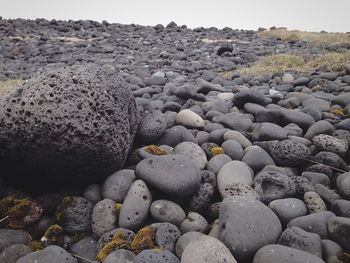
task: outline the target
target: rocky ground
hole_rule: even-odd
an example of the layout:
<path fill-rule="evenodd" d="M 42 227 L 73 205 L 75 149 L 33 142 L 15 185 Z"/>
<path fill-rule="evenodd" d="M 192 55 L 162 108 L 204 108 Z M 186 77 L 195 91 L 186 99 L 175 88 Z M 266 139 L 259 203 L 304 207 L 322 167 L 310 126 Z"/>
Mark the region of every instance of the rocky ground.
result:
<path fill-rule="evenodd" d="M 0 163 L 0 262 L 58 262 L 148 263 L 159 262 L 195 263 L 200 262 L 252 262 L 257 263 L 280 262 L 350 262 L 350 155 L 348 149 L 350 141 L 350 61 L 346 60 L 349 53 L 350 41 L 322 44 L 299 39 L 267 38 L 255 31 L 208 28 L 189 29 L 173 22 L 166 26 L 158 25 L 151 27 L 102 23 L 92 21 L 0 20 Z M 302 56 L 308 62 L 320 56 L 337 53 L 337 67 L 331 67 L 329 62 L 316 65 L 307 72 L 291 66 L 261 75 L 245 75 L 241 69 L 256 65 L 262 58 L 278 54 Z"/>

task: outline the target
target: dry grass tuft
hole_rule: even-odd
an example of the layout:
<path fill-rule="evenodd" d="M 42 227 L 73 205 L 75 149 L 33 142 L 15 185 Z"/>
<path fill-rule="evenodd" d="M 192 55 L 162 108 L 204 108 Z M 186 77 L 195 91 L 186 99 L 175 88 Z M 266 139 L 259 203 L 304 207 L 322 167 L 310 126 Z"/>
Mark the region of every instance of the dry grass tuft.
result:
<path fill-rule="evenodd" d="M 25 81 L 21 79 L 8 79 L 10 80 L 0 81 L 0 95 L 4 94 L 7 91 L 23 83 Z"/>
<path fill-rule="evenodd" d="M 248 67 L 242 68 L 236 71 L 232 71 L 222 72 L 221 75 L 226 78 L 230 78 L 233 75 L 238 72 L 243 76 L 259 76 L 267 74 L 271 74 L 289 72 L 304 73 L 308 73 L 317 70 L 327 71 L 334 72 L 341 71 L 344 67 L 345 64 L 350 63 L 350 51 L 343 53 L 326 53 L 313 58 L 309 60 L 299 55 L 294 55 L 282 54 L 274 55 L 263 57 Z"/>
<path fill-rule="evenodd" d="M 346 44 L 350 44 L 350 34 L 344 33 L 328 33 L 310 32 L 295 30 L 290 31 L 283 29 L 276 29 L 278 30 L 265 31 L 257 33 L 260 37 L 267 38 L 280 39 L 286 41 L 305 41 L 321 45 L 329 45 Z"/>

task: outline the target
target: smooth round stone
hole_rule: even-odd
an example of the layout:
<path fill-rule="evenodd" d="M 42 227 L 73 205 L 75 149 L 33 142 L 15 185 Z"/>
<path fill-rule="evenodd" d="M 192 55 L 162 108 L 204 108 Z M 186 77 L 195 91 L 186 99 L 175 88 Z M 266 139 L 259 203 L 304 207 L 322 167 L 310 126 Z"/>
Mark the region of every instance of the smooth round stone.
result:
<path fill-rule="evenodd" d="M 324 201 L 327 205 L 331 205 L 337 200 L 341 199 L 341 197 L 336 191 L 325 186 L 321 184 L 318 184 L 314 185 L 314 190 Z"/>
<path fill-rule="evenodd" d="M 20 258 L 16 263 L 42 263 L 46 262 L 55 263 L 76 263 L 78 262 L 76 258 L 75 258 L 69 253 L 64 249 L 58 246 L 54 245 L 50 245 L 42 250 L 37 251 L 26 255 L 26 256 Z"/>
<path fill-rule="evenodd" d="M 189 195 L 196 191 L 200 184 L 201 178 L 199 169 L 195 162 L 188 158 L 182 155 L 170 155 L 166 156 L 156 156 L 145 159 L 138 163 L 136 167 L 135 173 L 137 177 L 144 180 L 148 184 L 160 191 L 169 194 L 178 196 Z"/>
<path fill-rule="evenodd" d="M 244 155 L 241 160 L 243 162 L 253 169 L 254 173 L 255 172 L 262 170 L 265 166 L 270 165 L 275 165 L 275 163 L 268 153 L 263 149 L 258 146 L 254 145 L 252 146 L 248 146 L 244 151 Z"/>
<path fill-rule="evenodd" d="M 232 140 L 236 141 L 241 145 L 243 149 L 247 147 L 252 145 L 252 143 L 241 133 L 237 131 L 231 130 L 224 132 L 224 137 L 223 137 L 225 141 Z"/>
<path fill-rule="evenodd" d="M 119 216 L 119 227 L 132 230 L 136 230 L 144 224 L 148 217 L 149 211 L 152 201 L 152 196 L 146 184 L 143 180 L 136 180 L 131 186 L 121 208 Z"/>
<path fill-rule="evenodd" d="M 181 233 L 179 229 L 174 225 L 170 223 L 155 223 L 150 226 L 156 231 L 155 237 L 155 241 L 157 245 L 158 245 L 160 249 L 165 249 L 170 251 L 173 252 L 175 251 L 175 246 L 176 242 L 181 235 Z"/>
<path fill-rule="evenodd" d="M 285 73 L 282 78 L 282 83 L 287 84 L 292 84 L 294 81 L 294 77 L 293 75 L 289 73 Z"/>
<path fill-rule="evenodd" d="M 205 153 L 201 147 L 194 143 L 190 142 L 183 142 L 179 144 L 174 148 L 173 153 L 174 154 L 182 155 L 192 160 L 198 165 L 199 169 L 203 170 L 205 167 L 208 161 Z"/>
<path fill-rule="evenodd" d="M 206 219 L 203 216 L 196 212 L 189 212 L 185 220 L 181 223 L 180 228 L 181 232 L 184 233 L 194 231 L 205 233 L 208 228 L 208 223 Z"/>
<path fill-rule="evenodd" d="M 124 200 L 127 194 L 129 189 L 132 184 L 136 179 L 134 171 L 129 169 L 125 169 L 117 171 L 108 177 L 107 177 L 102 186 L 102 195 L 104 199 L 109 199 L 113 200 L 118 203 L 122 203 Z"/>
<path fill-rule="evenodd" d="M 270 263 L 274 262 L 293 263 L 307 262 L 310 263 L 324 263 L 324 261 L 319 257 L 303 251 L 298 249 L 295 249 L 290 247 L 279 245 L 267 245 L 258 250 L 258 251 L 254 257 L 253 263 Z"/>
<path fill-rule="evenodd" d="M 332 124 L 325 120 L 321 120 L 319 121 L 318 121 L 311 126 L 309 128 L 305 134 L 304 137 L 310 140 L 314 139 L 312 138 L 320 134 L 332 134 L 335 130 Z"/>
<path fill-rule="evenodd" d="M 250 167 L 246 164 L 244 162 L 238 161 L 231 161 L 227 163 L 220 169 L 220 170 L 217 176 L 217 180 L 218 190 L 221 195 L 226 186 L 239 183 L 245 184 L 249 186 L 251 186 L 253 182 L 253 178 L 254 174 Z"/>
<path fill-rule="evenodd" d="M 241 160 L 244 154 L 243 148 L 242 148 L 241 144 L 234 140 L 228 140 L 224 142 L 223 142 L 221 146 L 224 149 L 225 153 L 226 154 L 231 157 L 232 160 Z"/>
<path fill-rule="evenodd" d="M 178 226 L 186 218 L 186 215 L 183 209 L 177 204 L 171 201 L 165 200 L 157 200 L 152 203 L 150 209 L 151 214 L 153 218 L 160 222 L 168 222 Z"/>
<path fill-rule="evenodd" d="M 281 223 L 272 210 L 259 201 L 240 197 L 226 197 L 221 205 L 219 215 L 219 222 L 220 226 L 219 231 L 219 238 L 230 250 L 235 258 L 240 262 L 248 261 L 252 259 L 257 250 L 266 245 L 275 243 L 279 237 L 282 231 Z"/>
<path fill-rule="evenodd" d="M 209 204 L 214 195 L 214 189 L 211 184 L 207 183 L 203 183 L 205 184 L 201 184 L 197 190 L 192 196 L 189 201 L 189 203 L 188 207 L 190 211 L 199 212 L 203 211 Z"/>
<path fill-rule="evenodd" d="M 330 218 L 335 217 L 334 213 L 327 211 L 325 212 L 316 213 L 312 214 L 303 216 L 293 219 L 288 223 L 288 227 L 295 226 L 299 227 L 304 230 L 310 232 L 318 234 L 322 239 L 327 239 L 328 237 L 328 233 L 327 224 Z"/>
<path fill-rule="evenodd" d="M 206 169 L 214 173 L 214 174 L 218 174 L 218 173 L 223 166 L 227 163 L 233 160 L 227 155 L 225 154 L 219 154 L 210 159 L 206 166 Z"/>
<path fill-rule="evenodd" d="M 348 173 L 341 174 L 337 179 L 337 188 L 340 195 L 344 198 L 348 200 L 350 200 L 350 172 L 346 172 Z"/>
<path fill-rule="evenodd" d="M 254 141 L 264 141 L 279 140 L 283 140 L 287 138 L 288 132 L 287 130 L 275 124 L 271 123 L 255 123 L 253 126 L 252 137 Z"/>
<path fill-rule="evenodd" d="M 295 185 L 293 181 L 287 176 L 281 173 L 277 172 L 270 171 L 266 171 L 258 174 L 254 179 L 254 188 L 260 196 L 260 200 L 265 203 L 268 203 L 274 200 L 284 198 L 291 197 L 295 195 Z"/>
<path fill-rule="evenodd" d="M 245 103 L 249 102 L 254 103 L 261 105 L 264 105 L 265 103 L 265 95 L 261 92 L 257 90 L 253 89 L 242 89 L 235 93 L 233 100 L 234 104 L 235 105 L 240 108 L 242 108 L 243 107 Z"/>
<path fill-rule="evenodd" d="M 199 239 L 199 237 L 203 236 L 204 234 L 200 232 L 196 232 L 192 231 L 190 232 L 185 233 L 177 240 L 175 248 L 177 258 L 178 256 L 180 259 L 183 253 L 183 252 L 187 246 L 190 243 Z"/>
<path fill-rule="evenodd" d="M 304 251 L 322 258 L 322 245 L 320 236 L 316 234 L 305 231 L 302 229 L 298 227 L 288 227 L 282 234 L 278 241 L 278 244 L 290 247 Z"/>
<path fill-rule="evenodd" d="M 163 136 L 159 139 L 158 144 L 161 145 L 167 145 L 173 147 L 184 141 L 188 141 L 195 142 L 195 138 L 190 131 L 185 128 L 184 126 L 176 125 L 166 130 Z"/>
<path fill-rule="evenodd" d="M 307 214 L 307 208 L 303 201 L 299 199 L 295 198 L 286 198 L 284 199 L 278 199 L 273 201 L 269 203 L 269 206 L 276 215 L 277 215 L 281 222 L 284 226 L 288 224 L 288 222 L 295 218 L 297 218 L 303 216 Z"/>
<path fill-rule="evenodd" d="M 322 245 L 323 259 L 328 263 L 330 263 L 339 262 L 338 255 L 339 255 L 344 252 L 341 246 L 335 242 L 331 240 L 322 240 Z"/>
<path fill-rule="evenodd" d="M 77 255 L 81 257 L 92 261 L 95 260 L 97 252 L 97 242 L 94 238 L 90 236 L 87 236 L 72 245 L 69 250 L 70 253 Z"/>
<path fill-rule="evenodd" d="M 216 96 L 221 100 L 226 101 L 232 101 L 232 100 L 234 96 L 234 94 L 232 93 L 222 92 L 224 93 L 220 93 Z"/>
<path fill-rule="evenodd" d="M 332 152 L 338 154 L 343 155 L 347 152 L 348 148 L 348 143 L 345 141 L 329 135 L 323 134 L 319 134 L 321 135 L 314 136 L 312 140 L 314 144 L 322 150 Z"/>
<path fill-rule="evenodd" d="M 94 204 L 101 200 L 102 200 L 102 193 L 101 186 L 98 184 L 89 184 L 84 190 L 83 197 L 89 201 Z"/>
<path fill-rule="evenodd" d="M 70 233 L 83 232 L 89 230 L 91 226 L 91 216 L 93 208 L 93 204 L 85 198 L 77 196 L 69 197 L 64 198 L 62 202 L 57 211 L 59 211 L 60 215 L 58 220 L 60 225 L 64 228 L 64 230 Z"/>
<path fill-rule="evenodd" d="M 205 122 L 201 116 L 200 116 L 196 113 L 188 109 L 186 109 L 179 112 L 176 117 L 176 123 L 184 126 L 190 128 L 202 128 L 205 126 Z"/>
<path fill-rule="evenodd" d="M 350 250 L 350 218 L 342 217 L 333 217 L 329 219 L 328 224 L 328 230 L 330 237 L 330 239 L 336 242 L 340 245 L 346 250 Z"/>
<path fill-rule="evenodd" d="M 248 185 L 246 184 L 239 183 L 235 184 L 227 185 L 221 193 L 221 195 L 223 199 L 230 196 L 239 196 L 247 198 L 255 199 L 259 200 L 260 198 L 259 194 L 257 193 L 255 189 Z"/>
<path fill-rule="evenodd" d="M 242 131 L 249 131 L 251 128 L 253 123 L 249 115 L 237 112 L 231 112 L 224 115 L 214 117 L 212 120 L 214 122 L 218 122 L 222 124 L 226 127 L 233 130 Z"/>
<path fill-rule="evenodd" d="M 29 245 L 29 244 L 32 240 L 32 238 L 26 231 L 22 230 L 16 230 L 4 228 L 0 228 L 0 252 L 2 252 L 5 248 L 15 244 L 22 244 Z"/>
<path fill-rule="evenodd" d="M 4 249 L 0 254 L 0 262 L 5 263 L 16 263 L 16 262 L 19 258 L 23 257 L 28 254 L 33 252 L 31 248 L 29 246 L 22 244 L 14 244 Z"/>
<path fill-rule="evenodd" d="M 347 165 L 345 161 L 338 155 L 334 153 L 325 151 L 321 151 L 314 156 L 314 161 L 330 166 L 336 168 L 343 170 L 347 170 Z"/>
<path fill-rule="evenodd" d="M 316 192 L 311 191 L 304 193 L 304 201 L 307 207 L 310 214 L 315 213 L 317 213 L 327 211 L 327 208 L 325 203 L 322 199 Z"/>
<path fill-rule="evenodd" d="M 134 253 L 128 250 L 124 249 L 118 249 L 113 251 L 103 260 L 103 262 L 101 263 L 117 263 L 115 262 L 122 263 L 129 263 L 133 262 L 135 255 Z"/>
<path fill-rule="evenodd" d="M 196 136 L 195 139 L 198 145 L 200 146 L 205 143 L 208 143 L 209 141 L 209 133 L 208 133 L 204 131 L 199 131 Z"/>
<path fill-rule="evenodd" d="M 313 185 L 317 184 L 321 184 L 325 186 L 328 186 L 330 184 L 330 180 L 328 176 L 322 173 L 312 172 L 304 171 L 306 172 L 303 172 L 301 176 L 302 176 L 308 179 Z"/>
<path fill-rule="evenodd" d="M 335 200 L 332 204 L 332 212 L 333 212 L 338 216 L 342 217 L 346 217 L 350 218 L 350 201 L 342 199 L 338 199 L 340 200 Z"/>
<path fill-rule="evenodd" d="M 98 238 L 105 233 L 115 228 L 115 227 L 118 222 L 118 220 L 116 212 L 116 203 L 112 200 L 108 199 L 104 199 L 100 201 L 94 206 L 92 213 L 92 224 L 91 226 L 94 236 Z"/>
<path fill-rule="evenodd" d="M 209 142 L 215 143 L 219 145 L 220 144 L 224 141 L 224 134 L 228 131 L 230 130 L 226 128 L 222 128 L 224 129 L 213 130 L 215 131 L 210 132 L 209 137 Z"/>
<path fill-rule="evenodd" d="M 282 128 L 287 131 L 288 136 L 297 136 L 301 137 L 302 136 L 304 132 L 303 131 L 299 126 L 293 123 L 291 123 L 287 125 Z"/>
<path fill-rule="evenodd" d="M 229 263 L 236 263 L 236 261 L 232 255 L 230 251 L 222 242 L 217 239 L 213 237 L 207 236 L 202 236 L 198 239 L 193 241 L 186 246 L 181 257 L 181 263 L 200 263 L 204 262 L 209 263 L 220 263 L 224 262 Z"/>
<path fill-rule="evenodd" d="M 290 140 L 283 140 L 273 145 L 272 149 L 271 154 L 276 163 L 282 166 L 298 167 L 306 161 L 304 160 L 309 158 L 311 154 L 311 152 L 309 148 L 303 144 L 294 142 Z"/>
<path fill-rule="evenodd" d="M 165 263 L 163 262 L 172 263 L 180 263 L 180 260 L 172 253 L 168 250 L 151 249 L 147 249 L 142 251 L 138 255 L 134 257 L 134 259 L 133 263 Z"/>
<path fill-rule="evenodd" d="M 149 115 L 142 120 L 140 125 L 138 129 L 137 136 L 142 142 L 146 143 L 150 143 L 154 142 L 160 138 L 165 132 L 167 127 L 167 123 L 166 120 L 161 112 L 157 111 Z"/>
<path fill-rule="evenodd" d="M 211 123 L 206 124 L 204 128 L 204 132 L 205 131 L 209 133 L 215 130 L 221 129 L 225 127 L 221 124 L 217 123 L 213 123 L 209 122 Z"/>

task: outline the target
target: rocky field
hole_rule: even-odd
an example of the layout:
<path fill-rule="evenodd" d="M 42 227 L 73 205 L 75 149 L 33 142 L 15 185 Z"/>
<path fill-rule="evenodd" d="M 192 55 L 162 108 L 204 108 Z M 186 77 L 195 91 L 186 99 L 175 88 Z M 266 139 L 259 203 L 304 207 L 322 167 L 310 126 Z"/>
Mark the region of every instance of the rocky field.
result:
<path fill-rule="evenodd" d="M 188 29 L 173 22 L 152 27 L 89 21 L 5 20 L 0 18 L 0 263 L 73 263 L 78 262 L 133 263 L 219 263 L 322 262 L 333 263 L 350 262 L 350 117 L 350 33 L 340 33 L 289 31 L 283 28 L 260 29 L 255 31 L 209 28 Z"/>

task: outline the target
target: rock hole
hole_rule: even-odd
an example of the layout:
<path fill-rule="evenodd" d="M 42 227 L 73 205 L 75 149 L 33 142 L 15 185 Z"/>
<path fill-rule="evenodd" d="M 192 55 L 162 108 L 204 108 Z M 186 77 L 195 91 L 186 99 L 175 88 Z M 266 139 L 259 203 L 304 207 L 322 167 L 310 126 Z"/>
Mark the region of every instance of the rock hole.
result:
<path fill-rule="evenodd" d="M 25 106 L 26 103 L 23 101 L 21 104 L 21 106 Z"/>
<path fill-rule="evenodd" d="M 54 96 L 53 93 L 49 93 L 49 96 L 52 97 Z"/>
<path fill-rule="evenodd" d="M 147 200 L 147 196 L 143 195 L 145 196 L 142 196 L 143 200 L 147 201 L 145 200 Z"/>

